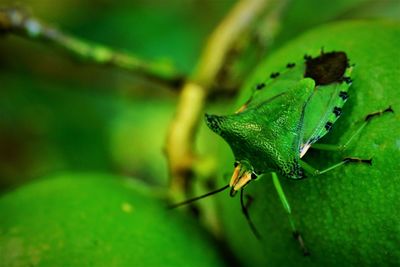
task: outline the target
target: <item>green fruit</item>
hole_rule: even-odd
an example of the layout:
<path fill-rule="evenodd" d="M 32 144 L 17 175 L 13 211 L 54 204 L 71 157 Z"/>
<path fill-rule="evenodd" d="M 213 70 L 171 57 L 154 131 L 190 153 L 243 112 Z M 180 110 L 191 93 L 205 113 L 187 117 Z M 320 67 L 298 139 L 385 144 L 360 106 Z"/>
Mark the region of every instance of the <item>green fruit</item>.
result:
<path fill-rule="evenodd" d="M 33 183 L 1 196 L 0 201 L 0 266 L 168 266 L 219 266 L 223 265 L 217 254 L 217 249 L 204 232 L 191 220 L 185 219 L 175 211 L 168 211 L 163 203 L 152 198 L 131 181 L 103 175 L 81 175 L 67 174 Z"/>
<path fill-rule="evenodd" d="M 363 158 L 373 158 L 373 166 L 367 166 L 359 164 L 347 165 L 323 175 L 298 181 L 281 178 L 281 183 L 292 208 L 293 216 L 311 254 L 308 258 L 302 255 L 298 242 L 293 239 L 288 219 L 269 176 L 265 176 L 247 186 L 245 191 L 254 198 L 249 210 L 251 216 L 262 237 L 260 242 L 252 234 L 240 210 L 239 200 L 229 198 L 226 193 L 217 197 L 222 203 L 220 211 L 226 236 L 232 249 L 245 266 L 384 266 L 400 264 L 400 214 L 397 207 L 400 197 L 399 150 L 400 122 L 400 25 L 387 22 L 346 22 L 322 27 L 307 33 L 275 53 L 259 66 L 252 77 L 247 83 L 235 109 L 241 106 L 249 97 L 251 90 L 260 78 L 281 68 L 304 54 L 311 54 L 322 47 L 327 51 L 345 51 L 355 66 L 353 74 L 354 83 L 349 90 L 349 99 L 343 109 L 343 114 L 329 134 L 320 140 L 319 143 L 343 144 L 357 128 L 368 113 L 384 109 L 391 105 L 395 113 L 387 114 L 372 120 L 345 152 L 323 152 L 312 150 L 305 156 L 305 161 L 321 169 L 338 162 L 345 157 L 352 156 Z M 224 171 L 232 166 L 229 160 L 224 160 L 220 165 L 225 165 Z"/>

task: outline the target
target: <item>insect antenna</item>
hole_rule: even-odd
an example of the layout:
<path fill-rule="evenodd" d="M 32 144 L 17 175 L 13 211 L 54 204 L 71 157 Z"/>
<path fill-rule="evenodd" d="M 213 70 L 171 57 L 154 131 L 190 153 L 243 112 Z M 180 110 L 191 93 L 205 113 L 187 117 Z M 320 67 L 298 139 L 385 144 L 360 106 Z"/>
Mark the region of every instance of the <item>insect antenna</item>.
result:
<path fill-rule="evenodd" d="M 189 204 L 193 202 L 207 197 L 218 193 L 223 191 L 229 188 L 229 184 L 225 186 L 216 190 L 209 192 L 203 195 L 186 200 L 185 201 L 170 205 L 170 206 L 167 207 L 170 209 L 176 208 L 178 207 Z"/>
<path fill-rule="evenodd" d="M 261 236 L 253 223 L 249 215 L 246 205 L 245 206 L 243 197 L 244 193 L 243 187 L 240 192 L 240 199 L 242 210 L 243 213 L 253 233 L 258 240 L 261 240 Z"/>

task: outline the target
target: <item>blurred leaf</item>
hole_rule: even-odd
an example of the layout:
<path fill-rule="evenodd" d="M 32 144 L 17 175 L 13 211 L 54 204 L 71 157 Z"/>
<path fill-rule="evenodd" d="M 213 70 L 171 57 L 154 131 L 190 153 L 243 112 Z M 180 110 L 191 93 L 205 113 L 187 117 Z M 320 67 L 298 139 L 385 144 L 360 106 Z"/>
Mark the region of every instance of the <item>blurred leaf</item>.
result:
<path fill-rule="evenodd" d="M 51 171 L 73 166 L 78 169 L 107 169 L 109 155 L 104 144 L 106 140 L 104 123 L 111 114 L 112 106 L 102 105 L 95 95 L 86 94 L 80 91 L 76 91 L 60 86 L 54 91 L 51 83 L 42 82 L 26 75 L 22 76 L 7 74 L 2 76 L 2 96 L 0 100 L 0 110 L 1 114 L 0 125 L 0 144 L 4 158 L 0 166 L 2 180 L 0 184 L 7 185 L 19 183 L 25 178 L 30 178 L 45 174 Z M 15 157 L 8 157 L 7 153 L 15 153 Z"/>
<path fill-rule="evenodd" d="M 105 171 L 133 175 L 155 185 L 166 185 L 167 169 L 162 149 L 169 119 L 172 114 L 174 106 L 169 98 L 149 100 L 145 98 L 139 98 L 135 100 L 128 99 L 125 95 L 118 95 L 118 91 L 111 93 L 106 92 L 107 88 L 89 90 L 71 81 L 70 85 L 31 75 L 19 75 L 5 72 L 0 75 L 2 83 L 0 102 L 0 188 L 9 187 L 56 171 L 67 170 L 85 171 L 90 170 Z"/>
<path fill-rule="evenodd" d="M 162 149 L 169 121 L 174 109 L 172 98 L 177 96 L 163 88 L 132 78 L 131 74 L 110 68 L 87 65 L 69 58 L 56 48 L 13 36 L 0 41 L 1 94 L 0 107 L 0 190 L 55 171 L 66 170 L 99 170 L 136 176 L 152 184 L 165 185 L 168 173 Z M 66 0 L 56 6 L 50 0 L 30 1 L 21 6 L 39 18 L 67 32 L 89 40 L 102 42 L 118 49 L 131 51 L 147 58 L 164 58 L 177 64 L 184 70 L 189 71 L 193 66 L 204 39 L 232 3 L 228 1 L 188 1 L 184 3 L 176 0 L 167 3 L 156 1 L 121 1 L 114 3 L 106 0 L 85 2 L 73 0 Z M 12 1 L 6 0 L 3 4 L 14 5 Z M 205 18 L 200 10 L 208 10 Z"/>
<path fill-rule="evenodd" d="M 400 17 L 398 12 L 400 7 L 400 2 L 396 0 L 337 0 L 333 1 L 325 0 L 302 0 L 300 1 L 290 1 L 287 9 L 282 19 L 280 32 L 276 38 L 273 49 L 279 48 L 284 43 L 296 37 L 305 31 L 321 24 L 343 19 L 366 18 L 372 19 L 383 18 L 399 20 Z"/>
<path fill-rule="evenodd" d="M 169 123 L 172 117 L 175 102 L 165 100 L 142 100 L 141 99 L 134 101 L 120 101 L 120 103 L 117 115 L 110 123 L 110 145 L 112 162 L 116 169 L 127 174 L 132 174 L 137 177 L 144 179 L 149 183 L 159 185 L 166 186 L 168 182 L 168 171 L 166 158 L 163 152 L 164 143 L 168 128 Z"/>

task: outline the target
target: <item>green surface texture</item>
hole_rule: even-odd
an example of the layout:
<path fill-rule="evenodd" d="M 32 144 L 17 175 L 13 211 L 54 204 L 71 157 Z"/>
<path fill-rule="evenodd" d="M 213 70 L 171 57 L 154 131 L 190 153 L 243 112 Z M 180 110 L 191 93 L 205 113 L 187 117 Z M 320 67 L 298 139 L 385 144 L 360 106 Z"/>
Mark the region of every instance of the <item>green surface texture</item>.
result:
<path fill-rule="evenodd" d="M 186 219 L 177 212 L 167 210 L 164 203 L 156 200 L 130 180 L 103 175 L 87 174 L 65 174 L 32 183 L 2 196 L 0 202 L 0 266 L 174 266 L 224 266 L 217 254 L 217 250 L 206 233 L 199 228 L 195 221 Z"/>
<path fill-rule="evenodd" d="M 239 199 L 231 199 L 225 193 L 218 196 L 223 227 L 229 243 L 244 266 L 395 266 L 400 264 L 400 216 L 398 211 L 400 195 L 399 159 L 400 155 L 400 79 L 400 25 L 388 22 L 375 22 L 349 21 L 320 27 L 303 35 L 272 55 L 256 69 L 254 76 L 248 80 L 233 111 L 242 105 L 251 93 L 251 88 L 260 78 L 274 72 L 305 53 L 312 54 L 323 46 L 326 51 L 345 51 L 356 66 L 353 73 L 354 82 L 349 91 L 349 99 L 343 109 L 343 114 L 334 126 L 331 132 L 321 139 L 319 143 L 341 144 L 345 142 L 357 128 L 368 113 L 384 109 L 391 105 L 395 112 L 373 120 L 369 124 L 345 152 L 325 152 L 310 150 L 304 159 L 315 167 L 322 169 L 340 161 L 343 157 L 352 156 L 364 158 L 373 158 L 373 166 L 353 164 L 341 167 L 321 176 L 298 181 L 281 178 L 281 183 L 292 208 L 294 219 L 311 253 L 310 257 L 303 257 L 298 244 L 292 237 L 289 222 L 269 175 L 251 183 L 246 190 L 254 199 L 250 207 L 250 214 L 263 239 L 259 242 L 251 232 L 241 212 Z M 232 167 L 231 163 L 221 157 L 221 168 L 225 172 Z M 228 154 L 225 159 L 232 157 Z"/>

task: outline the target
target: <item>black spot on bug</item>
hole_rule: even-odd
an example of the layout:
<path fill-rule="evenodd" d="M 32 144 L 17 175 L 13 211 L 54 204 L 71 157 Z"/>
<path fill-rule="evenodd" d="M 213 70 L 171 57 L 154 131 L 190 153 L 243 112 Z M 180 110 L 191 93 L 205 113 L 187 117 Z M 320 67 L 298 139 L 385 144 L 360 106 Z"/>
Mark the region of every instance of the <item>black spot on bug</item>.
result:
<path fill-rule="evenodd" d="M 327 122 L 325 125 L 325 129 L 328 131 L 330 131 L 333 125 L 333 123 L 331 122 Z"/>
<path fill-rule="evenodd" d="M 347 84 L 351 84 L 352 83 L 352 79 L 349 77 L 342 77 L 342 81 L 346 82 Z"/>
<path fill-rule="evenodd" d="M 315 58 L 312 58 L 308 56 L 304 57 L 306 61 L 306 70 L 304 76 L 305 77 L 313 78 L 317 85 L 324 85 L 329 84 L 335 82 L 341 82 L 347 66 L 348 62 L 347 56 L 345 52 L 330 52 L 328 53 L 321 53 L 321 55 Z"/>
<path fill-rule="evenodd" d="M 270 78 L 276 78 L 281 74 L 278 72 L 273 72 L 275 73 L 271 73 Z"/>
<path fill-rule="evenodd" d="M 337 116 L 335 117 L 339 117 L 341 115 L 342 111 L 343 110 L 339 107 L 337 107 L 335 106 L 333 110 L 333 113 Z"/>
<path fill-rule="evenodd" d="M 236 167 L 240 164 L 238 162 L 234 162 L 234 167 Z"/>
<path fill-rule="evenodd" d="M 292 68 L 295 67 L 295 63 L 289 63 L 285 66 L 288 68 Z"/>
<path fill-rule="evenodd" d="M 256 85 L 256 89 L 259 90 L 263 89 L 265 87 L 265 83 L 261 83 Z"/>
<path fill-rule="evenodd" d="M 253 180 L 257 179 L 257 175 L 253 172 L 251 174 L 251 179 Z"/>
<path fill-rule="evenodd" d="M 344 102 L 348 97 L 348 93 L 344 91 L 340 91 L 339 96 Z"/>

